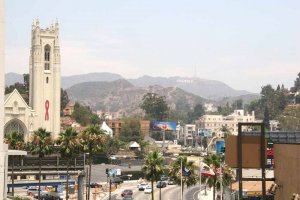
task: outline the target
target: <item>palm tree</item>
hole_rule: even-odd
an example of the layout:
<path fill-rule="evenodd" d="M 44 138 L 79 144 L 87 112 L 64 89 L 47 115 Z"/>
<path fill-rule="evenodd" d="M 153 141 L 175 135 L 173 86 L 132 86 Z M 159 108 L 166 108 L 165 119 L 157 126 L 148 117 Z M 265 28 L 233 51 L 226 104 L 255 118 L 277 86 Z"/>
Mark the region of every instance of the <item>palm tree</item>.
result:
<path fill-rule="evenodd" d="M 42 128 L 40 128 L 36 131 L 34 131 L 34 132 L 29 143 L 28 144 L 28 148 L 32 155 L 38 155 L 39 159 L 39 184 L 38 199 L 40 199 L 40 195 L 41 177 L 41 171 L 42 159 L 47 155 L 51 154 L 53 150 L 53 140 L 51 136 L 51 133 Z"/>
<path fill-rule="evenodd" d="M 14 131 L 14 132 L 9 133 L 5 135 L 5 137 L 4 142 L 9 145 L 8 146 L 9 149 L 18 150 L 23 150 L 24 148 L 24 139 L 23 134 Z M 15 156 L 13 155 L 11 156 L 12 164 L 12 196 L 14 196 L 14 166 Z"/>
<path fill-rule="evenodd" d="M 92 159 L 94 155 L 100 152 L 104 149 L 106 141 L 107 141 L 108 137 L 100 128 L 99 126 L 95 125 L 90 125 L 84 130 L 80 136 L 80 144 L 84 152 L 89 154 L 88 165 L 89 163 L 89 172 L 88 183 L 90 186 L 91 176 L 91 171 Z M 87 196 L 88 194 L 88 200 L 90 196 L 90 187 L 88 187 Z"/>
<path fill-rule="evenodd" d="M 180 156 L 171 164 L 169 173 L 171 177 L 172 178 L 173 178 L 177 185 L 181 185 L 181 175 L 182 171 L 181 166 L 181 161 L 182 163 L 182 167 L 183 167 L 187 168 L 190 172 L 190 175 L 188 176 L 183 176 L 182 179 L 182 193 L 185 184 L 188 187 L 195 185 L 196 185 L 199 179 L 197 178 L 199 177 L 196 171 L 197 169 L 198 168 L 194 165 L 194 161 L 187 161 L 187 157 L 185 156 Z"/>
<path fill-rule="evenodd" d="M 212 170 L 214 173 L 214 175 L 212 176 L 205 177 L 202 180 L 206 182 L 206 183 L 209 187 L 213 187 L 213 196 L 215 200 L 215 197 L 216 190 L 220 189 L 220 185 L 227 186 L 231 184 L 233 180 L 234 177 L 233 172 L 227 165 L 223 164 L 222 164 L 224 160 L 224 157 L 218 154 L 212 154 L 204 158 L 203 162 L 209 166 Z M 220 176 L 218 170 L 221 166 L 222 168 L 222 181 L 221 183 Z"/>
<path fill-rule="evenodd" d="M 154 192 L 153 194 L 154 186 L 154 181 L 158 181 L 163 173 L 163 163 L 164 159 L 163 158 L 158 152 L 159 151 L 155 151 L 149 153 L 146 158 L 145 163 L 142 168 L 142 170 L 145 174 L 147 180 L 151 181 L 151 185 L 152 191 L 151 190 L 152 200 L 154 200 Z"/>
<path fill-rule="evenodd" d="M 69 172 L 70 160 L 74 158 L 78 153 L 79 141 L 78 133 L 73 129 L 72 128 L 68 128 L 63 132 L 60 133 L 58 138 L 56 142 L 59 146 L 59 151 L 62 157 L 66 159 L 67 161 L 67 182 L 66 189 L 67 187 L 66 194 L 66 200 L 68 200 L 69 188 Z"/>

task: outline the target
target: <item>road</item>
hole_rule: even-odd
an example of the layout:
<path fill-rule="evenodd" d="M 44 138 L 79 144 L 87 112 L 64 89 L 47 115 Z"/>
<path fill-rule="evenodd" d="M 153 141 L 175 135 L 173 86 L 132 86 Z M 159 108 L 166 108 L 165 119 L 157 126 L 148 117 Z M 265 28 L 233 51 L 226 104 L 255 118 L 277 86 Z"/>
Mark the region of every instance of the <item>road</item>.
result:
<path fill-rule="evenodd" d="M 138 191 L 137 184 L 137 182 L 125 182 L 122 186 L 117 189 L 116 191 L 112 192 L 111 199 L 114 200 L 122 200 L 121 194 L 124 189 L 129 189 L 133 190 L 133 196 L 135 200 L 151 200 L 151 194 L 144 194 L 144 191 Z M 180 200 L 180 195 L 181 189 L 180 191 L 180 186 L 174 185 L 169 185 L 166 187 L 161 189 L 161 200 Z M 184 200 L 198 200 L 199 188 L 199 186 L 192 186 L 194 187 L 186 188 L 184 190 Z M 156 184 L 154 184 L 154 196 L 155 200 L 160 200 L 160 188 L 156 188 Z M 109 199 L 108 197 L 107 195 L 107 199 Z"/>

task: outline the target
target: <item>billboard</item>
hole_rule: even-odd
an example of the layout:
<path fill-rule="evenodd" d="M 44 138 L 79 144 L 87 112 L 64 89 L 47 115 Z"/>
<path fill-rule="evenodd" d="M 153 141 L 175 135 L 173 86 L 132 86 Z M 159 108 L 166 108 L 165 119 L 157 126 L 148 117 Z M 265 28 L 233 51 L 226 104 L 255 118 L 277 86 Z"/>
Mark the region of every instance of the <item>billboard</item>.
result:
<path fill-rule="evenodd" d="M 222 147 L 225 147 L 225 142 L 223 141 L 216 141 L 216 151 L 218 154 L 222 153 Z"/>
<path fill-rule="evenodd" d="M 210 129 L 206 129 L 200 128 L 198 130 L 198 134 L 199 136 L 208 137 L 212 137 L 212 131 Z"/>
<path fill-rule="evenodd" d="M 165 122 L 155 121 L 151 121 L 150 127 L 152 131 L 164 131 L 162 130 L 169 131 L 176 131 L 176 122 Z"/>

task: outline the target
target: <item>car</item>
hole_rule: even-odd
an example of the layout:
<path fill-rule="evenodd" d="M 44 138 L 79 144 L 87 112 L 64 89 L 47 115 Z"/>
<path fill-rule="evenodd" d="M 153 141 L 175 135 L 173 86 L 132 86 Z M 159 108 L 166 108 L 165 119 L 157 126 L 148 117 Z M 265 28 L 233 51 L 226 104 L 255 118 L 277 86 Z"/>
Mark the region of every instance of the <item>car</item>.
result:
<path fill-rule="evenodd" d="M 167 186 L 166 182 L 164 181 L 158 181 L 156 187 L 159 188 L 163 188 Z"/>
<path fill-rule="evenodd" d="M 91 183 L 90 186 L 92 188 L 98 188 L 102 187 L 100 184 L 96 183 Z"/>
<path fill-rule="evenodd" d="M 42 193 L 41 192 L 40 197 L 39 199 L 42 200 L 52 200 L 53 198 L 54 197 L 47 193 Z M 38 199 L 38 195 L 38 194 L 33 198 Z"/>
<path fill-rule="evenodd" d="M 133 195 L 133 191 L 128 189 L 127 189 L 125 190 L 121 193 L 121 195 L 122 197 L 127 196 L 132 196 Z"/>
<path fill-rule="evenodd" d="M 138 190 L 141 191 L 145 190 L 146 187 L 149 186 L 148 183 L 142 183 L 138 184 Z"/>
<path fill-rule="evenodd" d="M 133 200 L 133 197 L 128 195 L 126 196 L 124 196 L 122 200 Z"/>
<path fill-rule="evenodd" d="M 37 197 L 39 192 L 38 187 L 29 187 L 27 190 L 27 195 L 33 197 Z M 40 190 L 40 194 L 42 195 L 43 194 L 48 194 L 48 192 L 46 191 Z"/>
<path fill-rule="evenodd" d="M 152 193 L 152 189 L 151 186 L 148 185 L 144 190 L 144 193 L 147 194 L 151 194 Z"/>
<path fill-rule="evenodd" d="M 175 183 L 176 182 L 172 179 L 169 179 L 168 181 L 168 185 L 174 185 Z"/>
<path fill-rule="evenodd" d="M 163 175 L 160 177 L 160 181 L 167 181 L 168 179 L 169 178 L 165 175 Z"/>
<path fill-rule="evenodd" d="M 112 179 L 111 182 L 111 183 L 116 184 L 120 184 L 124 182 L 123 179 L 120 178 L 120 177 L 116 177 Z"/>

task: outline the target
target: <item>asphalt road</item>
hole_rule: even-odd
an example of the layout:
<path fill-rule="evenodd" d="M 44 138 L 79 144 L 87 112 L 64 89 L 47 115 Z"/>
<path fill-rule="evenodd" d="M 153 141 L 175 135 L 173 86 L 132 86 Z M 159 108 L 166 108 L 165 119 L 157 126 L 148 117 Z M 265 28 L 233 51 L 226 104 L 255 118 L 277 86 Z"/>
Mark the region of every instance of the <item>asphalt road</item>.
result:
<path fill-rule="evenodd" d="M 144 191 L 138 191 L 137 185 L 138 183 L 134 181 L 130 182 L 126 182 L 114 192 L 112 192 L 111 199 L 114 200 L 122 200 L 121 194 L 123 190 L 128 189 L 129 189 L 133 190 L 133 194 L 134 200 L 151 200 L 151 194 L 144 194 Z M 176 185 L 169 185 L 165 188 L 161 188 L 161 199 L 160 198 L 160 188 L 156 188 L 156 184 L 154 184 L 154 196 L 155 200 L 176 200 L 180 200 L 180 195 L 181 189 L 180 191 L 180 186 Z M 195 186 L 188 188 L 184 188 L 184 200 L 198 200 L 199 188 L 199 186 Z M 107 199 L 109 199 L 108 197 L 107 195 Z"/>

